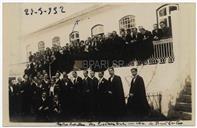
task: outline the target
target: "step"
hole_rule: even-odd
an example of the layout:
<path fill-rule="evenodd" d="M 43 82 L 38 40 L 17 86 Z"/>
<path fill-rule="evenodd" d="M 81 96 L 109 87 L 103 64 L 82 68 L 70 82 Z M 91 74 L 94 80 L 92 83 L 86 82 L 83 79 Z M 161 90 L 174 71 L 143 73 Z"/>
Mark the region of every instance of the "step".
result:
<path fill-rule="evenodd" d="M 191 103 L 177 102 L 175 105 L 175 110 L 178 111 L 188 112 L 192 112 L 192 104 Z"/>
<path fill-rule="evenodd" d="M 187 89 L 183 89 L 180 94 L 191 95 L 192 91 L 191 93 L 191 90 Z"/>
<path fill-rule="evenodd" d="M 188 112 L 178 111 L 176 111 L 177 117 L 182 120 L 191 120 L 192 118 L 192 113 Z"/>
<path fill-rule="evenodd" d="M 185 84 L 187 86 L 191 86 L 191 81 L 186 81 Z"/>
<path fill-rule="evenodd" d="M 175 100 L 178 102 L 191 103 L 192 101 L 192 96 L 190 95 L 181 95 Z"/>
<path fill-rule="evenodd" d="M 183 90 L 189 92 L 191 92 L 191 86 L 186 85 Z"/>

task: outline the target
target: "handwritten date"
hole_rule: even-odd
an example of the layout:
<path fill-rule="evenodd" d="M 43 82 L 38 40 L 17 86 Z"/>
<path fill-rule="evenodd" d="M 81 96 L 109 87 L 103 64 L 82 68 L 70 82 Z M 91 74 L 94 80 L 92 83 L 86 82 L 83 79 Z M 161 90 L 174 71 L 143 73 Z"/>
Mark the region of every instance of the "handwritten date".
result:
<path fill-rule="evenodd" d="M 44 9 L 42 7 L 35 9 L 31 9 L 33 8 L 29 9 L 25 8 L 27 9 L 24 9 L 25 16 L 26 15 L 44 15 L 42 14 L 51 15 L 61 13 L 66 13 L 66 11 L 65 11 L 63 6 L 58 6 L 60 7 L 51 7 Z"/>

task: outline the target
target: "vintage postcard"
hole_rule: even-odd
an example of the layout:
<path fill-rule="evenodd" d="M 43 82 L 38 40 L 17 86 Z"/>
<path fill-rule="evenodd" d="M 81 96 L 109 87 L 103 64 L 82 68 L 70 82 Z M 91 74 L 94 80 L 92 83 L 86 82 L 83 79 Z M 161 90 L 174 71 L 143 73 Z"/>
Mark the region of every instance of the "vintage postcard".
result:
<path fill-rule="evenodd" d="M 195 3 L 3 3 L 3 125 L 6 126 L 183 126 L 195 124 L 195 32 Z"/>

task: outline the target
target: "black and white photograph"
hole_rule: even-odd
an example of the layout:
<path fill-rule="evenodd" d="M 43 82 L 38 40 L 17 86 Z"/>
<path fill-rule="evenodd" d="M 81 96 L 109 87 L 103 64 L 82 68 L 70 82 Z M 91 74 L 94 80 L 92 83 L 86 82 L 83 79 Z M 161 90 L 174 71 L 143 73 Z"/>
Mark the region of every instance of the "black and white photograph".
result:
<path fill-rule="evenodd" d="M 27 3 L 24 2 L 20 3 L 3 3 L 3 103 L 3 121 L 5 126 L 38 126 L 42 124 L 58 126 L 62 125 L 68 126 L 77 125 L 111 126 L 121 124 L 125 126 L 138 126 L 140 122 L 145 126 L 169 125 L 176 126 L 195 125 L 195 115 L 195 7 L 195 3 Z"/>

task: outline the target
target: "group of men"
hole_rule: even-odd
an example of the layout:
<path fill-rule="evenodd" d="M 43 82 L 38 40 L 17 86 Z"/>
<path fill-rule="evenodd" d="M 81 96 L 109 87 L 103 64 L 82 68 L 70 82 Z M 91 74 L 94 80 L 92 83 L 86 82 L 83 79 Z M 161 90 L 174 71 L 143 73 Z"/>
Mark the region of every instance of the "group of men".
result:
<path fill-rule="evenodd" d="M 108 79 L 104 78 L 104 71 L 98 72 L 98 78 L 95 77 L 95 72 L 86 70 L 83 71 L 83 78 L 77 75 L 77 71 L 72 71 L 72 79 L 69 79 L 67 74 L 64 71 L 62 74 L 62 79 L 60 79 L 60 73 L 56 73 L 56 75 L 49 79 L 48 74 L 45 72 L 44 76 L 39 78 L 35 76 L 33 79 L 30 78 L 26 75 L 24 75 L 24 81 L 19 77 L 17 83 L 14 83 L 14 81 L 10 82 L 9 86 L 10 116 L 12 120 L 21 119 L 21 121 L 72 121 L 76 120 L 83 121 L 116 121 L 132 119 L 135 120 L 142 119 L 148 116 L 150 109 L 148 102 L 147 103 L 145 88 L 143 80 L 141 76 L 137 75 L 137 68 L 130 69 L 133 76 L 130 87 L 130 92 L 128 97 L 125 97 L 122 82 L 120 76 L 116 75 L 112 66 L 108 70 L 110 76 Z M 127 104 L 125 102 L 125 98 L 129 98 Z"/>
<path fill-rule="evenodd" d="M 103 60 L 103 59 L 111 61 L 115 59 L 118 60 L 124 60 L 125 64 L 134 59 L 143 61 L 151 55 L 153 51 L 152 41 L 171 37 L 172 35 L 170 28 L 166 27 L 165 22 L 160 22 L 161 29 L 158 28 L 158 25 L 154 25 L 154 29 L 152 33 L 141 26 L 138 28 L 126 29 L 128 30 L 121 29 L 119 36 L 115 30 L 107 35 L 102 34 L 89 38 L 85 41 L 82 40 L 76 43 L 67 44 L 63 47 L 57 46 L 51 48 L 46 48 L 46 50 L 37 52 L 29 55 L 29 62 L 24 72 L 24 81 L 20 77 L 16 82 L 12 81 L 9 83 L 10 105 L 10 117 L 18 118 L 23 117 L 28 120 L 36 119 L 39 121 L 46 121 L 78 119 L 93 120 L 116 120 L 123 119 L 127 115 L 137 117 L 147 116 L 149 112 L 149 107 L 146 96 L 143 79 L 137 73 L 137 69 L 132 69 L 133 78 L 131 82 L 131 86 L 127 104 L 125 104 L 125 99 L 122 82 L 120 77 L 114 74 L 114 69 L 109 67 L 113 65 L 107 65 L 107 66 L 110 76 L 108 80 L 104 78 L 104 69 L 98 69 L 98 78 L 95 77 L 95 69 L 92 69 L 89 76 L 87 70 L 83 71 L 84 78 L 79 77 L 76 71 L 72 71 L 74 66 L 75 60 Z M 67 73 L 72 72 L 73 80 L 69 79 Z M 60 74 L 64 77 L 60 80 Z"/>
<path fill-rule="evenodd" d="M 67 42 L 66 46 L 60 47 L 62 46 L 55 46 L 51 48 L 46 48 L 46 50 L 37 52 L 33 54 L 31 52 L 29 58 L 30 63 L 27 67 L 26 74 L 34 76 L 36 75 L 36 72 L 41 72 L 44 68 L 49 74 L 49 64 L 51 68 L 51 75 L 55 75 L 56 71 L 64 72 L 62 71 L 68 72 L 72 71 L 75 60 L 95 60 L 99 61 L 104 59 L 107 60 L 112 61 L 115 59 L 120 59 L 124 61 L 124 65 L 128 65 L 132 60 L 136 60 L 143 61 L 149 58 L 153 53 L 153 45 L 152 41 L 171 37 L 172 35 L 171 30 L 164 22 L 160 22 L 161 30 L 156 23 L 152 32 L 152 33 L 141 26 L 138 27 L 138 29 L 134 27 L 135 28 L 125 30 L 123 29 L 120 30 L 120 35 L 115 31 L 106 35 L 102 34 L 96 36 L 90 37 L 86 40 L 80 40 L 82 41 L 77 40 L 77 42 L 71 42 L 69 45 Z M 97 70 L 92 68 L 95 71 L 99 71 Z M 105 69 L 98 69 L 101 70 L 107 70 Z"/>

